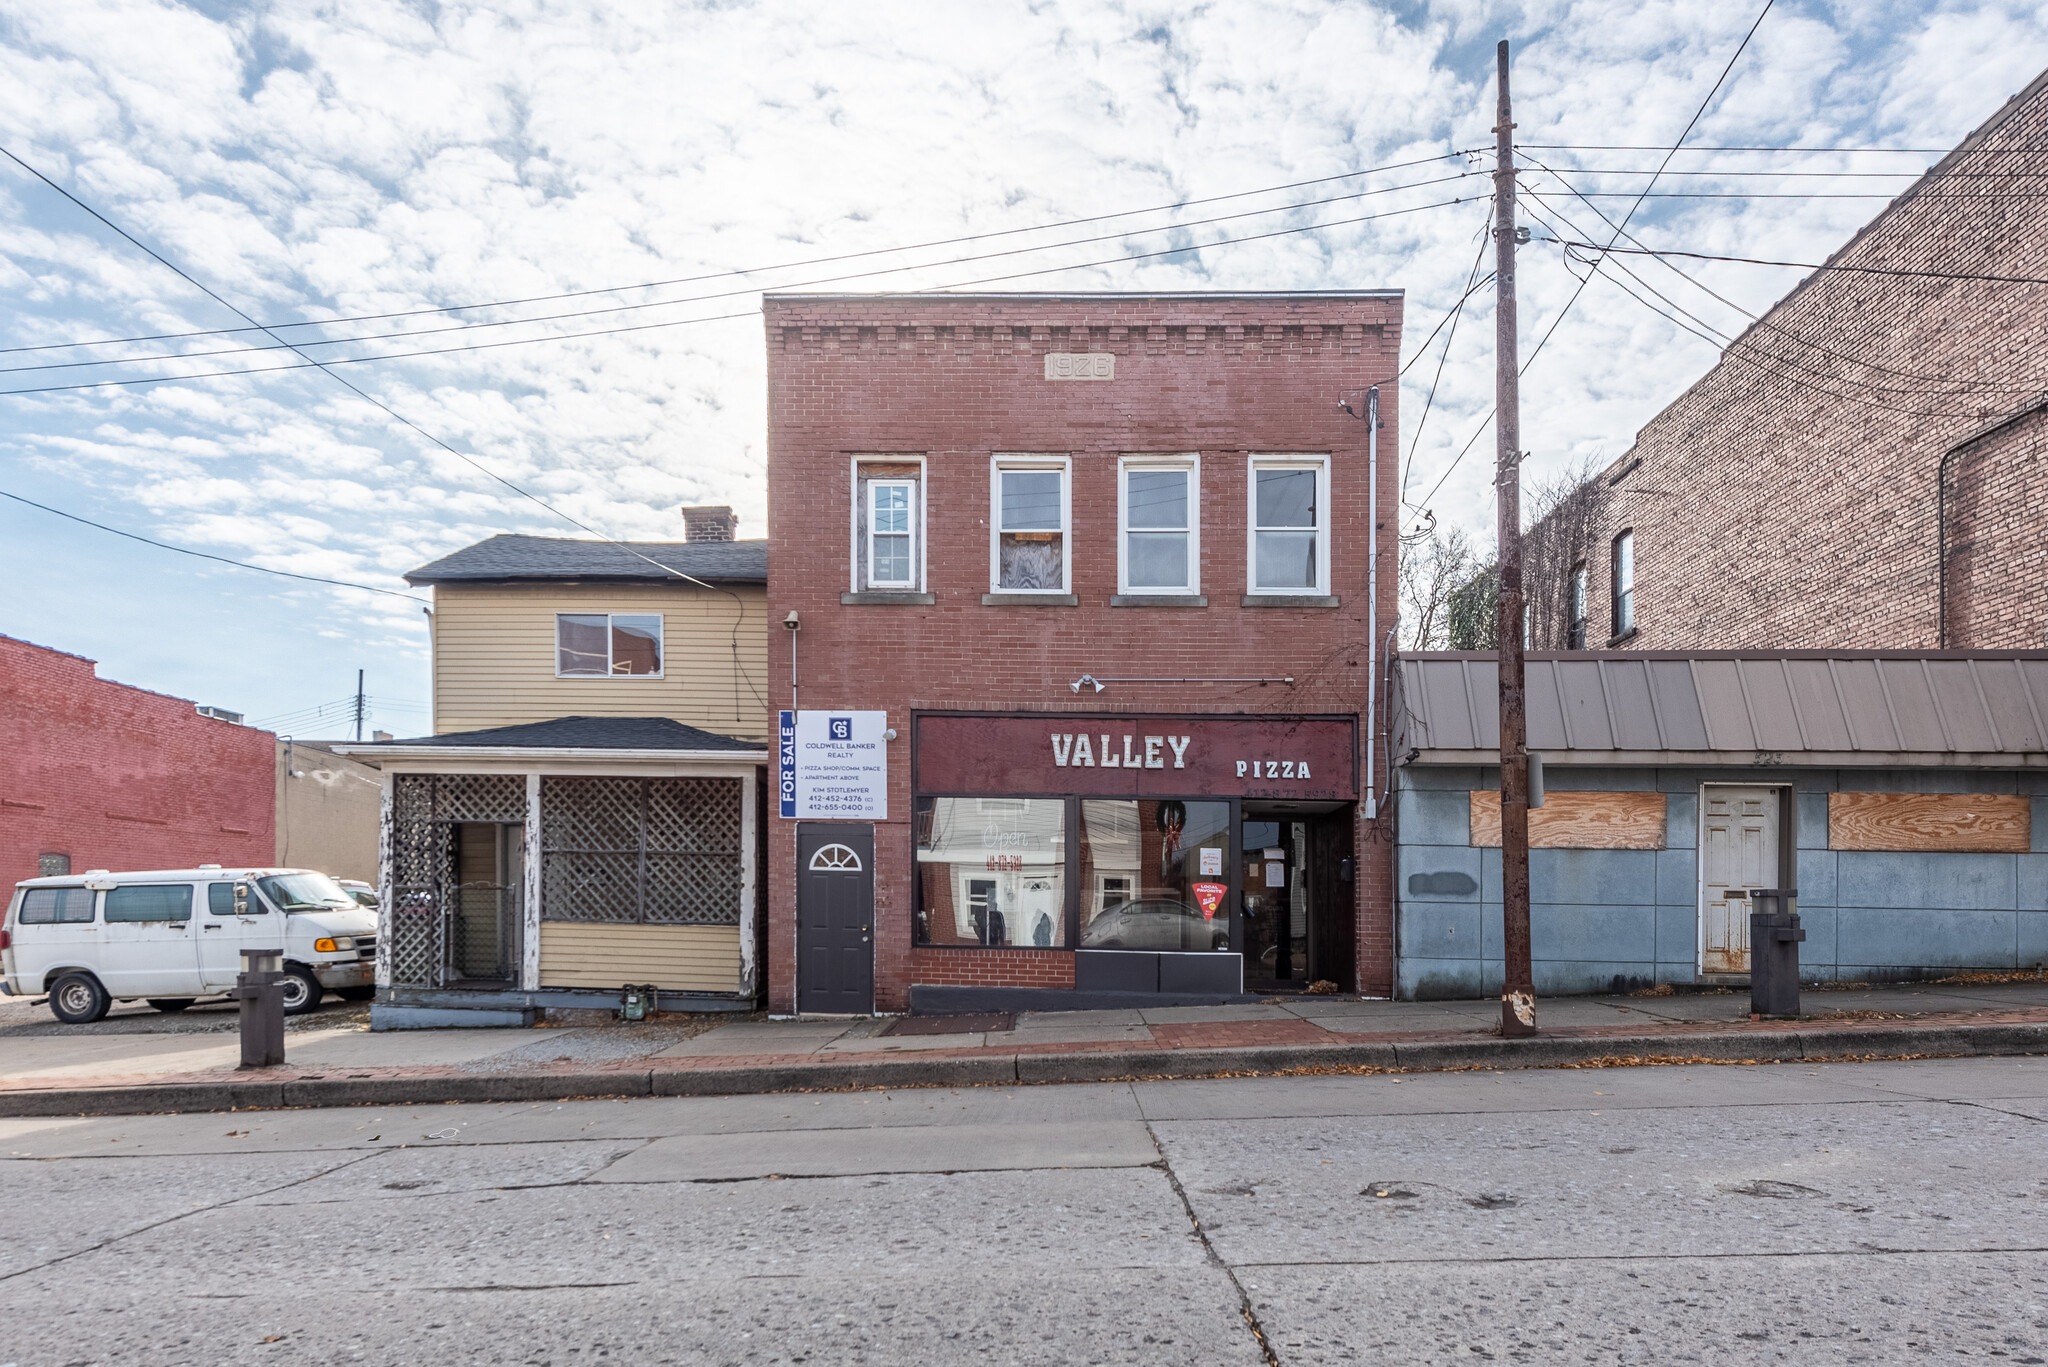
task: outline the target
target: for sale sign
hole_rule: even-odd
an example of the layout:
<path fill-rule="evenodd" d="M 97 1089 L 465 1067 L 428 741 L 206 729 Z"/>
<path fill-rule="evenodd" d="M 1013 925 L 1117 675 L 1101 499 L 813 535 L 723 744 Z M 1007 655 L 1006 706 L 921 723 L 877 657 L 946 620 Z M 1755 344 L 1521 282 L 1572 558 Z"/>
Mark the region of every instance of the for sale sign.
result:
<path fill-rule="evenodd" d="M 779 737 L 781 816 L 817 820 L 887 820 L 887 791 L 886 712 L 880 711 L 783 711 Z"/>

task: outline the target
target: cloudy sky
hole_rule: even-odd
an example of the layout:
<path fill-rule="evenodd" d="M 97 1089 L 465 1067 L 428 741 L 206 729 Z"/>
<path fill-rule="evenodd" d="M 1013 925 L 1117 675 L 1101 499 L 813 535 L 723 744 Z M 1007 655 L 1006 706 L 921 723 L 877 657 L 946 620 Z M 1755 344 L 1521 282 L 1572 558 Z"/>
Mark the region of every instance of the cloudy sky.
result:
<path fill-rule="evenodd" d="M 1410 358 L 1466 290 L 1483 228 L 1495 41 L 1515 42 L 1517 115 L 1539 213 L 1568 235 L 1604 235 L 1595 210 L 1620 221 L 1663 153 L 1683 131 L 1755 19 L 1762 0 L 1520 3 L 895 3 L 280 3 L 0 0 L 0 143 L 259 321 L 357 320 L 289 332 L 337 368 L 399 416 L 608 536 L 679 539 L 679 503 L 732 503 L 748 537 L 765 528 L 763 362 L 755 292 L 765 288 L 1264 289 L 1404 287 Z M 12 163 L 0 159 L 0 379 L 0 491 L 142 536 L 283 570 L 401 591 L 404 570 L 498 530 L 583 535 L 262 336 L 215 302 Z M 376 724 L 406 735 L 427 729 L 424 627 L 417 601 L 276 578 L 150 547 L 0 498 L 0 632 L 100 659 L 102 675 L 228 707 L 306 737 L 339 733 L 338 701 L 366 669 Z M 2048 64 L 2048 0 L 1939 4 L 1778 0 L 1688 140 L 1703 147 L 1940 148 L 1953 144 Z M 1557 248 L 1535 243 L 1522 258 L 1524 353 L 1550 333 L 1524 384 L 1524 433 L 1538 474 L 1625 449 L 1635 430 L 1712 362 L 1717 348 L 1597 277 L 1550 334 L 1579 283 Z M 1934 159 L 1928 154 L 1680 152 L 1628 227 L 1650 245 L 1817 261 Z M 1484 290 L 1404 378 L 1408 519 L 1485 527 L 1489 436 L 1470 446 L 1492 402 L 1491 313 Z M 1634 267 L 1700 328 L 1730 332 L 1795 282 L 1795 273 L 1747 266 L 1686 267 L 1732 305 L 1653 265 Z"/>

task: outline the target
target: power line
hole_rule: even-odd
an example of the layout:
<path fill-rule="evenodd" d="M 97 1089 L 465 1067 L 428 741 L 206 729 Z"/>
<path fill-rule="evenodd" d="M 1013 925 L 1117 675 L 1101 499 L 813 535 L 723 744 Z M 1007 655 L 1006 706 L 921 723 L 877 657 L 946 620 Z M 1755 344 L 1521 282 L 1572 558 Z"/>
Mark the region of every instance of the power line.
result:
<path fill-rule="evenodd" d="M 38 386 L 0 390 L 0 397 L 77 391 L 107 387 L 124 387 L 315 368 L 326 370 L 336 366 L 444 355 L 545 342 L 573 340 L 758 316 L 758 309 L 741 312 L 500 341 L 368 356 L 321 359 L 309 356 L 294 343 L 285 346 L 303 359 L 298 363 L 118 380 L 100 380 L 68 385 Z M 1203 251 L 1212 248 L 1344 227 L 1470 202 L 1460 197 L 1395 210 L 1144 253 L 1126 253 L 1118 256 L 956 282 L 911 293 L 940 294 L 944 291 Z M 335 378 L 399 420 L 526 497 L 534 497 L 452 448 L 335 374 Z M 542 506 L 602 539 L 609 539 L 542 502 Z"/>
<path fill-rule="evenodd" d="M 1764 5 L 1706 96 L 1661 161 L 1659 167 L 1637 196 L 1636 202 L 1623 217 L 1614 237 L 1616 241 L 1673 157 L 1710 106 L 1748 45 L 1775 4 L 1775 0 L 1765 0 Z M 1523 365 L 1522 372 L 1526 371 L 1570 312 L 1586 283 L 1583 279 Z"/>
<path fill-rule="evenodd" d="M 1753 37 L 1775 4 L 1775 0 L 1765 0 L 1764 5 L 1704 99 L 1670 148 L 1665 150 L 1659 169 L 1658 176 L 1683 145 L 1686 138 L 1704 115 Z M 1582 280 L 1536 346 L 1518 368 L 1517 374 L 1525 374 L 1569 313 L 1591 279 L 1590 275 Z M 1488 414 L 1424 499 L 1425 504 L 1435 495 L 1494 418 L 1495 410 L 1489 407 Z M 1654 174 L 1623 219 L 1615 234 L 1616 241 L 1657 180 Z"/>
<path fill-rule="evenodd" d="M 1838 263 L 1809 263 L 1705 253 L 1674 249 L 1600 247 L 1595 244 L 1549 238 L 1557 245 L 1583 248 L 1616 254 L 1681 257 L 1689 259 L 1792 268 L 1815 272 L 1849 273 L 1883 277 L 1940 279 L 1987 283 L 2030 285 L 2048 285 L 2048 277 L 2009 276 L 1972 272 L 1858 266 Z"/>
<path fill-rule="evenodd" d="M 0 368 L 0 374 L 47 370 L 101 367 L 379 341 L 403 337 L 437 335 L 549 322 L 707 302 L 760 292 L 750 287 L 694 296 L 511 319 L 335 338 L 311 338 L 260 346 L 241 346 L 207 351 L 65 361 Z M 1468 171 L 1449 176 L 1187 222 L 904 266 L 889 267 L 779 285 L 777 289 L 806 288 L 1049 251 L 1171 231 L 1183 230 L 1456 182 L 1481 173 Z M 555 340 L 552 336 L 520 339 L 506 345 Z M 600 335 L 582 333 L 562 336 Z"/>
<path fill-rule="evenodd" d="M 1846 402 L 1852 397 L 1819 381 L 1849 385 L 1867 392 L 1857 401 L 1872 407 L 1919 417 L 1958 417 L 1956 413 L 1939 413 L 1904 407 L 1877 395 L 1936 400 L 1966 397 L 1953 392 L 1933 393 L 1877 384 L 1847 376 L 1829 374 L 1745 338 L 1729 336 L 1711 323 L 1690 312 L 1621 264 L 1595 260 L 1586 262 L 1593 271 L 1599 272 L 1636 302 L 1688 332 L 1720 347 L 1726 358 L 1744 362 L 1786 380 Z M 1675 312 L 1658 309 L 1604 269 L 1610 264 Z M 1796 374 L 1772 371 L 1747 357 L 1749 351 L 1794 371 L 1803 371 L 1817 379 L 1802 379 Z M 1530 215 L 1549 227 L 1548 221 L 1532 208 Z"/>
<path fill-rule="evenodd" d="M 1961 379 L 1900 370 L 1860 357 L 1836 351 L 1782 324 L 1750 311 L 1660 256 L 1656 263 L 1714 300 L 1759 326 L 1783 335 L 1795 343 L 1840 362 L 1900 378 L 1935 385 L 1963 386 L 1949 392 L 1987 392 L 2032 393 L 2037 386 L 2002 385 L 1986 380 Z M 1584 201 L 1589 209 L 1611 228 L 1616 224 L 1599 206 L 1586 199 L 1570 181 L 1536 157 L 1530 157 L 1532 164 L 1558 178 L 1567 190 Z M 1586 235 L 1563 211 L 1551 204 L 1541 191 L 1531 190 L 1531 197 L 1557 215 L 1575 234 Z M 1620 237 L 1638 247 L 1647 245 L 1634 235 L 1623 230 Z M 1855 383 L 1849 376 L 1842 379 Z"/>
<path fill-rule="evenodd" d="M 423 600 L 409 593 L 340 580 L 285 571 L 171 544 L 103 524 L 0 489 L 0 496 L 62 518 L 115 535 L 163 549 L 236 567 L 281 577 L 348 588 L 402 598 L 417 605 Z"/>
<path fill-rule="evenodd" d="M 1479 286 L 1477 278 L 1489 243 L 1487 232 L 1481 231 L 1479 248 L 1468 276 L 1467 288 L 1450 316 L 1450 329 L 1421 415 L 1413 433 L 1409 455 L 1402 468 L 1400 495 L 1404 503 L 1407 484 L 1422 433 L 1429 415 L 1454 341 L 1457 321 L 1465 305 Z M 1493 219 L 1490 212 L 1486 226 L 1490 229 Z"/>
<path fill-rule="evenodd" d="M 1873 146 L 1839 146 L 1831 147 L 1695 145 L 1681 149 L 1687 152 L 1778 153 L 1894 153 L 1924 155 L 1946 155 L 1959 150 L 1954 148 L 1900 148 Z M 1518 147 L 1542 150 L 1593 151 L 1638 151 L 1663 152 L 1670 150 L 1664 145 L 1562 144 L 1530 143 L 1517 143 Z M 2015 147 L 1996 149 L 1962 149 L 1973 154 L 1984 154 L 1996 152 L 2022 153 L 2039 149 Z"/>
<path fill-rule="evenodd" d="M 301 358 L 316 366 L 353 393 L 449 453 L 458 457 L 487 476 L 574 526 L 615 545 L 673 577 L 731 597 L 740 610 L 730 634 L 734 668 L 765 707 L 766 699 L 742 667 L 737 640 L 739 628 L 745 617 L 745 602 L 733 590 L 703 581 L 647 556 L 632 546 L 595 530 L 516 484 L 366 392 L 318 360 L 297 351 Z M 252 326 L 263 328 L 252 317 L 18 157 L 10 149 L 0 148 L 5 155 L 86 213 Z M 282 341 L 273 331 L 263 329 L 272 339 Z"/>
<path fill-rule="evenodd" d="M 1302 188 L 1460 158 L 1484 149 L 1461 149 L 1434 156 L 1228 194 L 1192 198 L 1165 205 L 1075 218 L 1030 226 L 798 260 L 767 266 L 733 269 L 671 279 L 502 300 L 319 319 L 118 338 L 0 348 L 0 354 L 217 336 L 441 314 L 556 301 L 643 289 L 663 288 L 735 276 L 764 274 L 902 252 L 917 251 L 1157 213 Z M 1186 227 L 1192 224 L 1169 224 L 1164 227 Z"/>

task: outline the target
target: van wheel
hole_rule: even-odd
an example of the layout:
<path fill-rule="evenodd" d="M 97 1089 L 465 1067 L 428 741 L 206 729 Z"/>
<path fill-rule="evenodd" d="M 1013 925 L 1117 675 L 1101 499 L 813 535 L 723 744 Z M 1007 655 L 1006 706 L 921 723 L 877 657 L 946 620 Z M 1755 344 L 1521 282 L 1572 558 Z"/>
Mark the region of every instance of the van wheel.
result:
<path fill-rule="evenodd" d="M 190 998 L 151 998 L 147 1000 L 149 1005 L 161 1012 L 170 1013 L 181 1012 L 193 1005 L 195 1000 Z"/>
<path fill-rule="evenodd" d="M 288 1016 L 303 1014 L 316 1010 L 321 1003 L 325 990 L 310 970 L 301 965 L 289 965 L 282 979 L 283 997 L 283 1013 Z"/>
<path fill-rule="evenodd" d="M 98 1021 L 106 1015 L 111 1005 L 111 998 L 102 985 L 88 973 L 72 973 L 61 977 L 50 989 L 48 1000 L 52 1012 L 61 1023 L 82 1024 Z"/>

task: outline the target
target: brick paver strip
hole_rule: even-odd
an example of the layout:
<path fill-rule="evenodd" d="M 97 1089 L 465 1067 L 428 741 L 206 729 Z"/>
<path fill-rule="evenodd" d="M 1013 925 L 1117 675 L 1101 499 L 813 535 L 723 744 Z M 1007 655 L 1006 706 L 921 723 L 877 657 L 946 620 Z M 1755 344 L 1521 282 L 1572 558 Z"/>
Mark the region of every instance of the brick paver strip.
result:
<path fill-rule="evenodd" d="M 267 1070 L 0 1080 L 0 1116 L 114 1114 L 352 1105 L 395 1105 L 667 1095 L 727 1095 L 782 1091 L 1007 1085 L 1120 1079 L 1584 1066 L 1625 1060 L 1750 1062 L 1947 1056 L 2048 1054 L 2048 1008 L 1828 1020 L 1651 1023 L 1549 1028 L 1533 1039 L 1505 1040 L 1484 1029 L 1357 1033 L 1334 1030 L 1306 1020 L 1192 1022 L 1151 1027 L 1152 1042 L 1099 1041 L 867 1052 L 625 1058 L 595 1064 L 541 1063 L 511 1071 L 473 1071 L 450 1065 Z"/>

